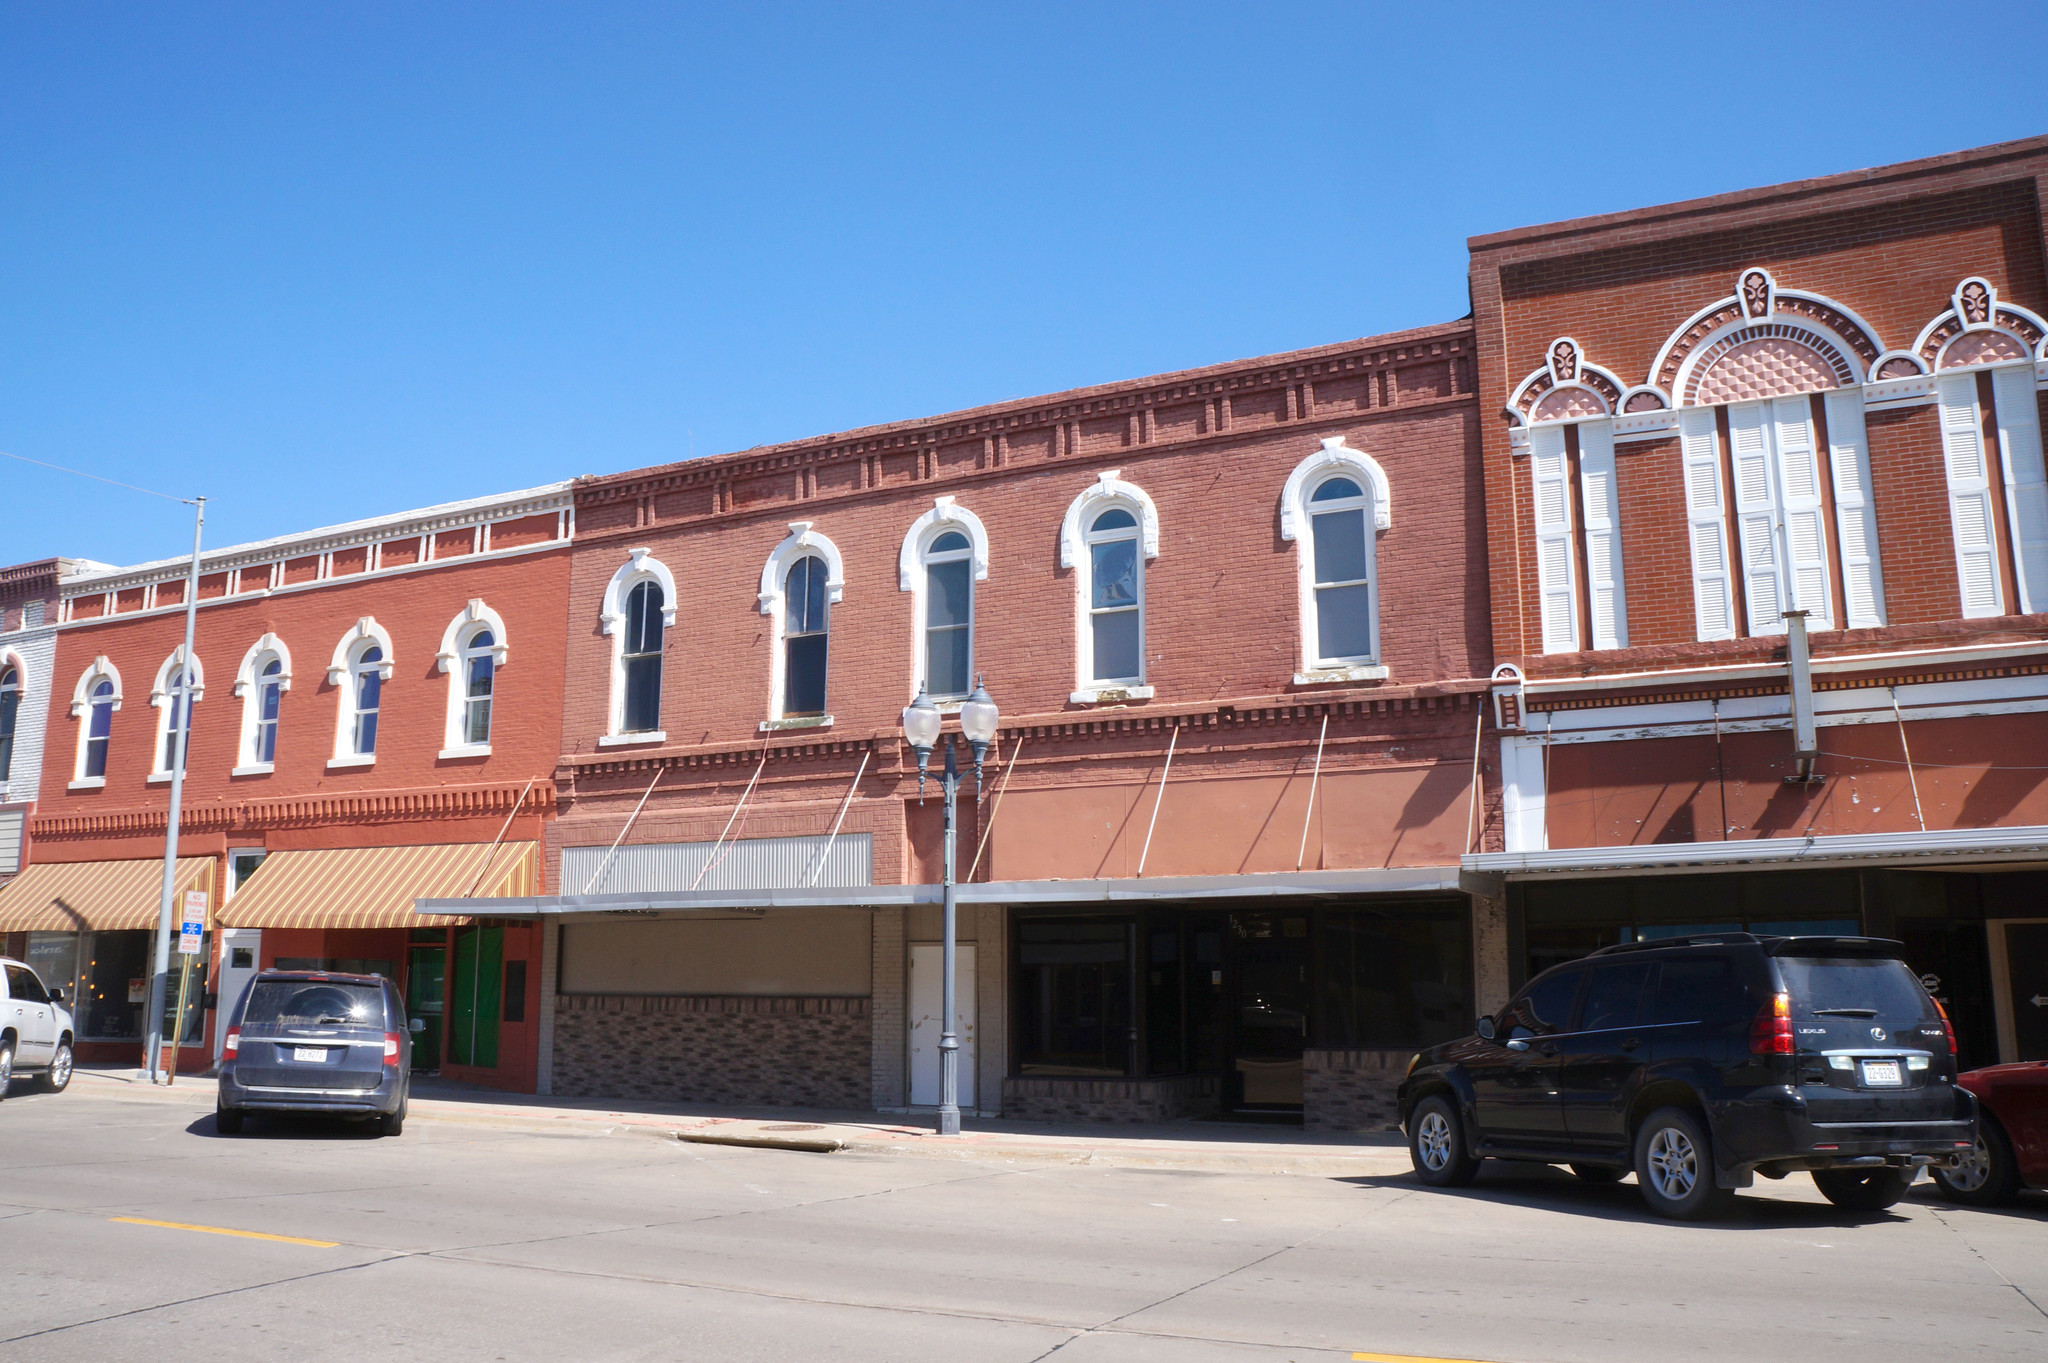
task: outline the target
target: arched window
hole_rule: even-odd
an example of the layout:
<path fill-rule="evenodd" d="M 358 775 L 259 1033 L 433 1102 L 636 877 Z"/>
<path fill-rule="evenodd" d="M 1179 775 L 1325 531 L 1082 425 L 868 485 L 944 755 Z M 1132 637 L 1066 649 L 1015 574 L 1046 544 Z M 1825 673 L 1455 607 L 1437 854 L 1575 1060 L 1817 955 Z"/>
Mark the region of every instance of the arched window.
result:
<path fill-rule="evenodd" d="M 265 663 L 258 677 L 255 733 L 252 754 L 258 764 L 271 765 L 275 757 L 282 682 L 282 664 L 273 657 Z"/>
<path fill-rule="evenodd" d="M 659 732 L 663 647 L 667 604 L 661 585 L 649 579 L 636 584 L 626 596 L 625 631 L 622 649 L 623 710 L 620 727 L 623 733 Z"/>
<path fill-rule="evenodd" d="M 1369 661 L 1374 657 L 1373 637 L 1374 612 L 1370 538 L 1367 519 L 1370 503 L 1359 483 L 1341 473 L 1324 479 L 1309 497 L 1317 664 L 1327 666 Z"/>
<path fill-rule="evenodd" d="M 807 554 L 791 563 L 785 579 L 784 647 L 786 651 L 782 711 L 784 719 L 824 715 L 829 627 L 829 608 L 827 600 L 827 566 L 821 557 Z"/>
<path fill-rule="evenodd" d="M 149 776 L 152 781 L 169 780 L 178 768 L 180 751 L 189 762 L 194 702 L 204 699 L 204 667 L 195 657 L 188 657 L 182 645 L 163 664 L 151 693 L 151 703 L 160 710 L 153 768 Z"/>
<path fill-rule="evenodd" d="M 275 634 L 266 633 L 253 644 L 238 670 L 235 692 L 243 700 L 242 725 L 237 763 L 231 775 L 244 776 L 267 774 L 274 764 L 280 727 L 282 694 L 291 688 L 292 676 L 290 653 Z"/>
<path fill-rule="evenodd" d="M 384 650 L 373 641 L 358 647 L 351 660 L 346 694 L 350 717 L 350 735 L 349 754 L 360 757 L 374 757 L 381 706 L 382 665 L 385 660 Z"/>
<path fill-rule="evenodd" d="M 120 708 L 122 700 L 121 679 L 118 671 L 105 656 L 100 656 L 82 674 L 74 692 L 70 713 L 80 724 L 72 788 L 98 788 L 104 785 L 113 712 Z"/>
<path fill-rule="evenodd" d="M 1089 621 L 1092 665 L 1089 681 L 1106 685 L 1143 683 L 1143 560 L 1140 554 L 1137 520 L 1128 509 L 1113 507 L 1094 516 L 1087 533 L 1089 556 Z"/>
<path fill-rule="evenodd" d="M 924 682 L 933 699 L 964 697 L 970 692 L 973 657 L 974 582 L 972 545 L 966 535 L 950 529 L 935 537 L 925 551 Z"/>
<path fill-rule="evenodd" d="M 21 673 L 14 665 L 0 665 L 0 784 L 9 778 L 21 693 Z"/>
<path fill-rule="evenodd" d="M 472 599 L 446 628 L 437 657 L 438 668 L 449 676 L 449 695 L 442 758 L 488 756 L 490 747 L 497 675 L 509 658 L 504 621 L 480 599 Z"/>
<path fill-rule="evenodd" d="M 165 708 L 165 717 L 161 728 L 162 740 L 157 771 L 165 772 L 178 770 L 188 756 L 192 698 L 184 668 L 178 668 L 170 674 L 166 687 L 169 704 Z"/>
<path fill-rule="evenodd" d="M 466 745 L 487 745 L 490 740 L 495 661 L 493 652 L 494 636 L 487 627 L 478 630 L 466 643 L 463 653 L 463 692 L 462 737 Z"/>
<path fill-rule="evenodd" d="M 382 686 L 395 675 L 395 652 L 390 634 L 372 617 L 364 617 L 340 639 L 327 670 L 327 683 L 337 691 L 335 743 L 330 769 L 373 765 L 384 710 Z"/>

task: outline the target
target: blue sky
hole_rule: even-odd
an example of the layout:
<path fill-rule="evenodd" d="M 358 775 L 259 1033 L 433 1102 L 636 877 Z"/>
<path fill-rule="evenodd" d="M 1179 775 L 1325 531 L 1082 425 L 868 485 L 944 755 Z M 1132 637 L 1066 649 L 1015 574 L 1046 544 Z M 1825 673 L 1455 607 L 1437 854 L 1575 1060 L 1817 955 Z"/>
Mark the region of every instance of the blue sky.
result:
<path fill-rule="evenodd" d="M 1463 242 L 1471 234 L 1902 160 L 2047 131 L 2041 80 L 2048 14 L 2040 5 L 1974 5 L 1967 31 L 1929 23 L 1926 5 L 1647 7 L 1570 6 L 857 6 L 357 3 L 11 5 L 0 11 L 0 450 L 209 498 L 209 544 L 252 539 L 409 507 L 1445 320 L 1468 311 Z M 0 459 L 0 564 L 60 553 L 129 563 L 187 548 L 190 514 L 174 505 Z"/>

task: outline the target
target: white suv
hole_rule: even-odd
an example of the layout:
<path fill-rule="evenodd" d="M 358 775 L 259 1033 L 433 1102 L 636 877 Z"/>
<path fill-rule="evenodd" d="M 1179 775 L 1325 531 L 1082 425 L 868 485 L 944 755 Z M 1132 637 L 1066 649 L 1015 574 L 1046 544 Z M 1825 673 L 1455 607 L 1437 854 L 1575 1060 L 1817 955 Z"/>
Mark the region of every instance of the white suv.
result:
<path fill-rule="evenodd" d="M 61 1092 L 68 1084 L 73 1068 L 73 1040 L 76 1033 L 72 1015 L 64 1006 L 63 990 L 47 991 L 33 970 L 21 961 L 0 957 L 0 1099 L 4 1099 L 14 1074 L 25 1071 L 40 1072 L 42 1088 L 48 1092 Z"/>

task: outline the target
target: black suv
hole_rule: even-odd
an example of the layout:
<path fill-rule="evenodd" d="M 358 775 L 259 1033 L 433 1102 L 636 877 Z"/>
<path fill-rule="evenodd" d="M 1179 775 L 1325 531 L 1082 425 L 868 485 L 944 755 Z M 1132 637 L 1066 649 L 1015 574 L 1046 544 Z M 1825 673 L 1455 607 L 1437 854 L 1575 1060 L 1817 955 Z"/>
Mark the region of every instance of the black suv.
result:
<path fill-rule="evenodd" d="M 1588 1181 L 1616 1181 L 1632 1169 L 1652 1210 L 1680 1219 L 1719 1214 L 1757 1172 L 1771 1179 L 1806 1170 L 1829 1201 L 1847 1209 L 1878 1210 L 1895 1204 L 1924 1165 L 1949 1162 L 1975 1146 L 1977 1113 L 1973 1097 L 1956 1085 L 1955 1041 L 1945 1014 L 1901 959 L 1899 942 L 1850 937 L 1765 937 L 1733 933 L 1614 946 L 1536 976 L 1497 1017 L 1482 1017 L 1476 1035 L 1416 1055 L 1399 1092 L 1399 1110 L 1419 1178 L 1438 1187 L 1468 1184 L 1485 1156 L 1566 1164 Z"/>
<path fill-rule="evenodd" d="M 248 1112 L 315 1112 L 376 1120 L 382 1135 L 401 1134 L 408 1104 L 411 1040 L 407 1015 L 395 984 L 379 976 L 308 971 L 264 970 L 254 978 L 236 1008 L 224 1040 L 218 1084 L 217 1129 L 224 1134 L 239 1134 Z"/>

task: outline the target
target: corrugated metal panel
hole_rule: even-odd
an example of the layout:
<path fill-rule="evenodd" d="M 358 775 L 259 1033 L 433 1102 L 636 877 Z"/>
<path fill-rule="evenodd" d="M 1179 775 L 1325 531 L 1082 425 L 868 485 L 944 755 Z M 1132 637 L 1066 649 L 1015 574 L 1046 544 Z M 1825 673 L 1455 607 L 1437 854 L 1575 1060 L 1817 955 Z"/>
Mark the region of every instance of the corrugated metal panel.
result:
<path fill-rule="evenodd" d="M 827 835 L 732 840 L 721 845 L 714 842 L 632 844 L 619 847 L 606 868 L 607 846 L 564 848 L 561 881 L 564 893 L 660 893 L 710 890 L 820 888 L 871 887 L 873 868 L 872 834 L 841 834 L 826 853 Z M 601 885 L 589 882 L 605 866 Z"/>
<path fill-rule="evenodd" d="M 20 869 L 20 856 L 24 814 L 18 811 L 0 811 L 0 875 L 12 875 Z"/>

